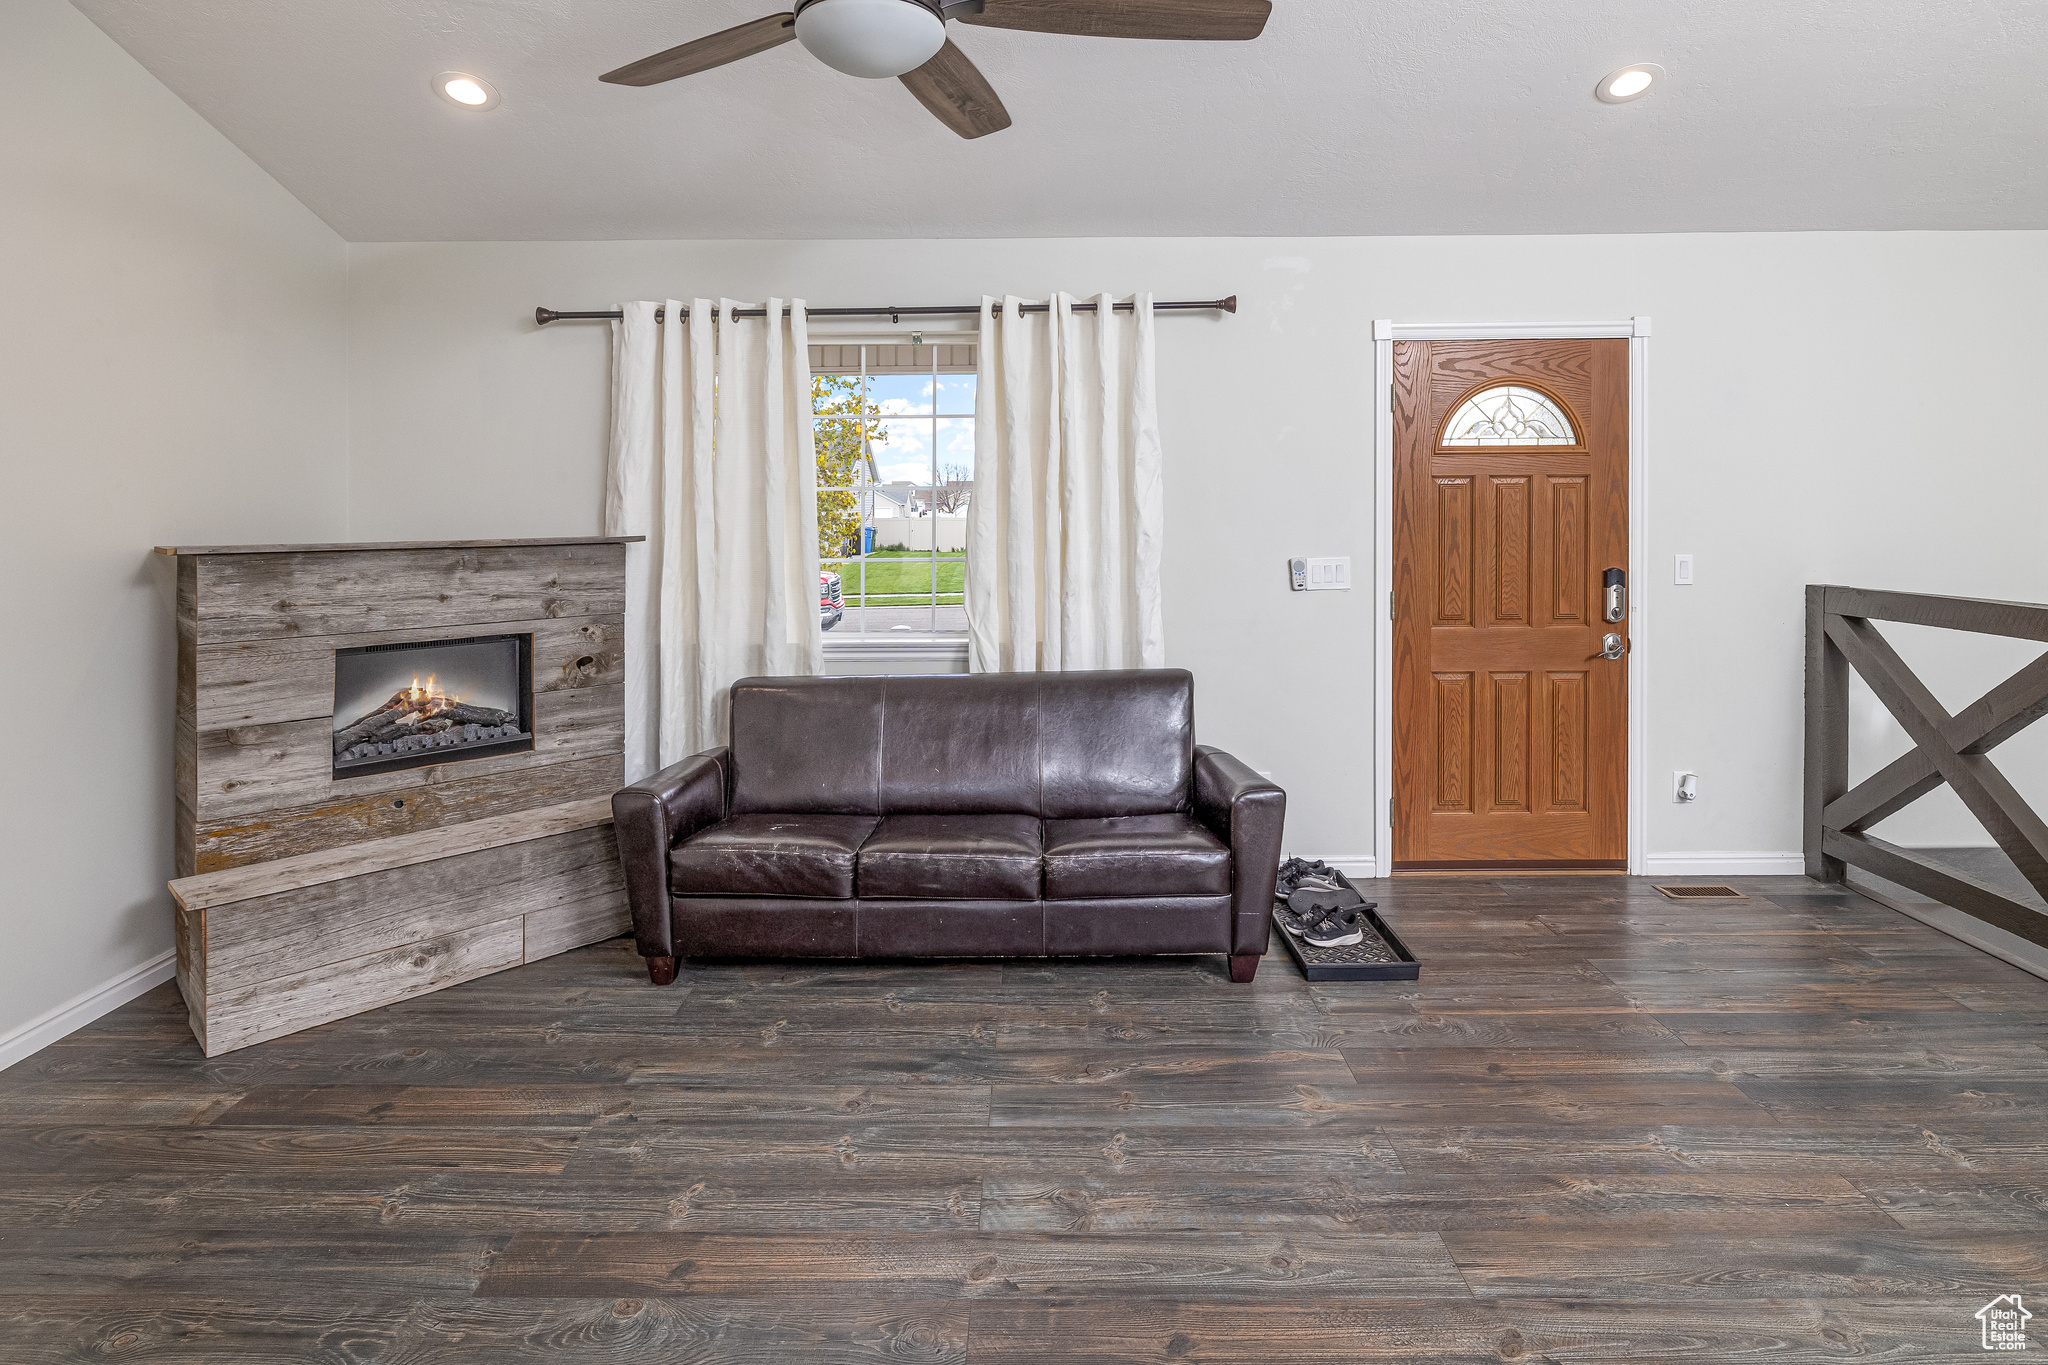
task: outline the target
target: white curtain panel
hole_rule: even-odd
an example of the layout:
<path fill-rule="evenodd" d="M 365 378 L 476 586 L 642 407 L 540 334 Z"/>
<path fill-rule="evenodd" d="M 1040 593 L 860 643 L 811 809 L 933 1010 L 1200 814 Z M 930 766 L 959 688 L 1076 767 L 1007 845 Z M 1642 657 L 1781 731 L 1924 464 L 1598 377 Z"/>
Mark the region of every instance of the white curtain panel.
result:
<path fill-rule="evenodd" d="M 755 305 L 697 299 L 687 307 L 671 299 L 659 323 L 656 302 L 627 303 L 613 330 L 613 407 L 605 515 L 606 534 L 647 536 L 627 552 L 626 781 L 632 782 L 689 755 L 727 742 L 726 689 L 739 677 L 814 674 L 821 670 L 816 482 L 805 302 L 768 299 L 766 318 L 737 318 L 735 310 Z"/>
<path fill-rule="evenodd" d="M 983 299 L 980 316 L 974 497 L 970 500 L 966 576 L 971 668 L 975 672 L 1066 671 L 1164 666 L 1165 657 L 1161 608 L 1162 462 L 1157 413 L 1152 295 L 1134 295 L 1132 312 L 1118 314 L 1109 295 L 1098 296 L 1094 314 L 1074 313 L 1072 297 L 1059 293 L 1046 313 L 1021 314 L 1019 298 Z"/>

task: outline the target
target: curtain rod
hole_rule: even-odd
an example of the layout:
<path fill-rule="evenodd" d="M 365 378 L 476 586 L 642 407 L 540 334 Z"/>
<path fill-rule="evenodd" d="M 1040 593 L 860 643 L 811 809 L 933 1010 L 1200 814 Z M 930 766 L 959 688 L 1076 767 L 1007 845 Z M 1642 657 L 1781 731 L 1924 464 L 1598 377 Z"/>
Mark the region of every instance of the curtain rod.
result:
<path fill-rule="evenodd" d="M 948 316 L 971 316 L 980 314 L 981 305 L 855 308 L 813 308 L 805 310 L 807 317 L 888 317 L 894 324 L 903 317 Z M 540 307 L 535 310 L 536 325 L 543 326 L 558 320 L 622 320 L 623 310 L 595 311 L 560 311 Z M 1153 303 L 1154 311 L 1190 311 L 1211 310 L 1234 314 L 1237 310 L 1237 295 L 1217 300 L 1160 302 Z M 734 310 L 737 317 L 766 317 L 767 309 L 763 307 Z M 1020 313 L 1043 313 L 1050 311 L 1050 304 L 1027 304 L 1020 305 Z M 1072 312 L 1096 312 L 1097 304 L 1091 302 L 1071 304 Z M 1130 312 L 1135 307 L 1132 303 L 1113 304 L 1114 311 Z M 665 307 L 656 309 L 656 321 L 664 321 Z M 999 302 L 994 311 L 999 316 L 1004 309 Z M 783 315 L 788 316 L 791 310 L 785 307 Z"/>

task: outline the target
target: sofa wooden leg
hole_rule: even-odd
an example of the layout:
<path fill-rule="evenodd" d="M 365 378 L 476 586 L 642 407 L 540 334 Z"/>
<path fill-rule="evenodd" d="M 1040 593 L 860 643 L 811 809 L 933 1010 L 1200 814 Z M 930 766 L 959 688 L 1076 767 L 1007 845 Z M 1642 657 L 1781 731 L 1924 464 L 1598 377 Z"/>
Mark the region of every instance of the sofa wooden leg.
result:
<path fill-rule="evenodd" d="M 677 959 L 672 956 L 649 956 L 645 958 L 650 981 L 657 986 L 665 986 L 673 983 L 677 974 Z"/>
<path fill-rule="evenodd" d="M 1235 983 L 1249 983 L 1253 981 L 1262 957 L 1253 953 L 1229 957 L 1230 979 Z"/>

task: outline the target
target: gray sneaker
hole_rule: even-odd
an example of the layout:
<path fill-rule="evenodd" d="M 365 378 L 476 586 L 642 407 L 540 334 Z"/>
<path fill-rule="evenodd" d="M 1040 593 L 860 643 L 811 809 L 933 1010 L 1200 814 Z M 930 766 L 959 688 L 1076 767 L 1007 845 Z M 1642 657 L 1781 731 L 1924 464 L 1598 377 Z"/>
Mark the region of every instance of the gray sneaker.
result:
<path fill-rule="evenodd" d="M 1361 942 L 1364 936 L 1364 928 L 1357 907 L 1345 907 L 1330 911 L 1308 927 L 1301 936 L 1304 942 L 1316 948 L 1334 948 L 1354 945 Z"/>

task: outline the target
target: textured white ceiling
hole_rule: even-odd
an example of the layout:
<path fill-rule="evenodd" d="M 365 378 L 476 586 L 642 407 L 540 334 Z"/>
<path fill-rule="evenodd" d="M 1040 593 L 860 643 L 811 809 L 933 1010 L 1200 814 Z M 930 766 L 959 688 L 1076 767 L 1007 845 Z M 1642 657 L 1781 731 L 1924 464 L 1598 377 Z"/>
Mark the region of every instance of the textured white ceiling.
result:
<path fill-rule="evenodd" d="M 77 0 L 73 3 L 349 240 L 1326 235 L 2045 227 L 2048 218 L 2048 4 L 2040 0 L 1578 0 L 1565 6 L 1524 0 L 1278 0 L 1265 37 L 1251 44 L 1118 42 L 954 27 L 953 34 L 1005 97 L 1016 127 L 972 143 L 949 134 L 894 81 L 862 81 L 827 70 L 798 45 L 648 90 L 599 84 L 598 72 L 775 9 L 771 0 Z M 1590 92 L 1609 69 L 1650 59 L 1669 69 L 1668 84 L 1632 105 L 1604 106 Z M 430 93 L 429 77 L 448 68 L 477 73 L 500 87 L 503 105 L 482 115 L 453 108 Z"/>

